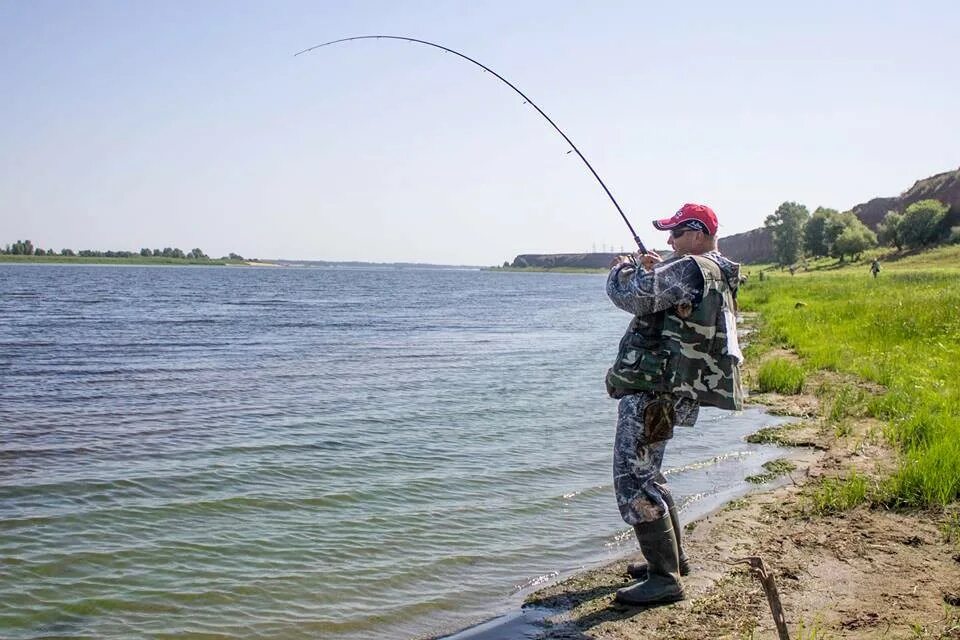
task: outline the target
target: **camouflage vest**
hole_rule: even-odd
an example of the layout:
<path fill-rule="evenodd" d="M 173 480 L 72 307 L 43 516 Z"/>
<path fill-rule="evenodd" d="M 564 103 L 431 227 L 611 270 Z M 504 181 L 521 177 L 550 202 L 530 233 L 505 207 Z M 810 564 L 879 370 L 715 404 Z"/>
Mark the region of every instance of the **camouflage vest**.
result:
<path fill-rule="evenodd" d="M 743 398 L 739 366 L 741 354 L 731 352 L 727 331 L 736 331 L 734 316 L 736 307 L 732 292 L 719 267 L 714 261 L 702 256 L 689 256 L 698 263 L 704 278 L 703 298 L 699 304 L 682 303 L 673 308 L 652 314 L 634 317 L 621 341 L 616 361 L 607 374 L 607 386 L 615 397 L 638 391 L 658 392 L 698 400 L 700 404 L 731 410 L 741 410 Z"/>

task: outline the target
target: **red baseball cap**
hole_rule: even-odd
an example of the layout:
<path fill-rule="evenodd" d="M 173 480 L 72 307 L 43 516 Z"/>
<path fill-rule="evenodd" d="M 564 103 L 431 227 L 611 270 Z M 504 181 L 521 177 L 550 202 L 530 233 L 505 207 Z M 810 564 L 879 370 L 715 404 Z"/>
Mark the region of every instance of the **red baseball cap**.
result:
<path fill-rule="evenodd" d="M 715 213 L 710 207 L 700 204 L 687 203 L 682 206 L 672 217 L 653 221 L 653 226 L 660 230 L 669 230 L 682 226 L 701 231 L 711 236 L 716 234 L 718 227 L 718 221 Z"/>

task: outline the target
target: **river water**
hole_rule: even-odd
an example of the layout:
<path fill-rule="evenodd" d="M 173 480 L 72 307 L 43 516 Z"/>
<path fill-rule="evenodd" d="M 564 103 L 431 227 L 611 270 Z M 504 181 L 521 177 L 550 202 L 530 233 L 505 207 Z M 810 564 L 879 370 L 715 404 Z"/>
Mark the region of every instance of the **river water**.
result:
<path fill-rule="evenodd" d="M 12 639 L 169 637 L 398 639 L 441 634 L 516 606 L 520 596 L 545 580 L 635 550 L 632 532 L 620 521 L 612 493 L 611 454 L 616 403 L 605 396 L 602 378 L 629 317 L 605 300 L 603 276 L 402 268 L 245 268 L 0 265 L 0 637 Z M 746 490 L 742 479 L 777 454 L 773 448 L 746 444 L 742 437 L 777 420 L 754 409 L 735 414 L 706 409 L 695 429 L 679 429 L 664 463 L 686 520 Z"/>

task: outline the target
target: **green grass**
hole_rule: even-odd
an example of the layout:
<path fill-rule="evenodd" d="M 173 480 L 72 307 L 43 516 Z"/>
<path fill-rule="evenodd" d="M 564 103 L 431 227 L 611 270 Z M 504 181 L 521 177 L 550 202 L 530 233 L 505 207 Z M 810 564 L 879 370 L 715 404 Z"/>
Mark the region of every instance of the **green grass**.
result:
<path fill-rule="evenodd" d="M 749 503 L 745 498 L 741 498 L 732 500 L 723 506 L 724 510 L 735 511 L 745 507 Z"/>
<path fill-rule="evenodd" d="M 821 397 L 827 401 L 826 417 L 830 423 L 838 423 L 849 417 L 859 417 L 866 414 L 866 405 L 867 399 L 864 390 L 845 384 L 833 389 L 823 390 Z"/>
<path fill-rule="evenodd" d="M 871 485 L 865 476 L 856 473 L 844 479 L 826 479 L 815 488 L 811 496 L 813 511 L 820 514 L 828 514 L 847 510 L 865 502 L 874 497 L 871 493 Z"/>
<path fill-rule="evenodd" d="M 802 620 L 799 622 L 795 631 L 795 637 L 798 640 L 827 640 L 831 637 L 824 628 L 822 620 L 818 616 L 809 626 Z"/>
<path fill-rule="evenodd" d="M 761 484 L 771 481 L 796 469 L 796 465 L 792 462 L 783 458 L 765 462 L 762 466 L 765 471 L 764 473 L 748 476 L 744 479 L 748 482 L 756 484 Z"/>
<path fill-rule="evenodd" d="M 782 434 L 783 427 L 765 427 L 746 437 L 746 441 L 750 443 L 761 444 L 783 444 L 784 440 Z"/>
<path fill-rule="evenodd" d="M 853 420 L 870 414 L 868 406 L 870 399 L 868 393 L 863 389 L 848 383 L 837 384 L 823 385 L 817 390 L 817 394 L 825 408 L 824 416 L 838 438 L 853 434 Z"/>
<path fill-rule="evenodd" d="M 953 545 L 956 549 L 960 549 L 960 511 L 955 511 L 952 513 L 948 513 L 941 527 L 942 533 L 946 542 Z"/>
<path fill-rule="evenodd" d="M 741 308 L 762 313 L 761 341 L 794 349 L 808 370 L 823 369 L 845 373 L 879 384 L 887 390 L 872 399 L 857 388 L 833 391 L 825 416 L 841 431 L 846 418 L 869 414 L 886 421 L 884 434 L 902 453 L 898 469 L 871 498 L 896 506 L 941 506 L 960 499 L 960 247 L 952 246 L 887 261 L 878 279 L 872 278 L 861 262 L 839 270 L 800 273 L 758 281 L 754 278 L 741 290 Z M 850 504 L 851 498 L 869 499 L 858 480 L 852 478 L 848 495 L 833 486 L 827 504 Z M 770 365 L 768 387 L 786 386 L 783 363 Z"/>
<path fill-rule="evenodd" d="M 777 357 L 768 359 L 761 364 L 758 371 L 758 391 L 763 392 L 773 392 L 796 395 L 802 392 L 805 379 L 805 372 L 801 366 L 784 358 Z"/>

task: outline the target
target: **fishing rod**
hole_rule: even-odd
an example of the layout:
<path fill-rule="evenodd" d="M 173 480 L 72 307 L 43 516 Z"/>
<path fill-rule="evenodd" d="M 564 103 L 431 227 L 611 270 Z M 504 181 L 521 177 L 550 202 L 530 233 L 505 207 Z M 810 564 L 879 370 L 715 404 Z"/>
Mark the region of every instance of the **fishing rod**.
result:
<path fill-rule="evenodd" d="M 589 162 L 567 135 L 560 129 L 548 115 L 517 87 L 499 74 L 471 57 L 449 48 L 432 42 L 409 37 L 389 35 L 365 35 L 339 39 L 323 43 L 298 52 L 293 55 L 297 56 L 324 47 L 340 43 L 358 40 L 375 39 L 385 39 L 405 41 L 422 44 L 454 54 L 480 67 L 485 71 L 489 72 L 516 92 L 553 126 L 580 158 L 600 184 L 627 226 L 642 253 L 647 253 L 646 248 L 613 195 Z"/>

